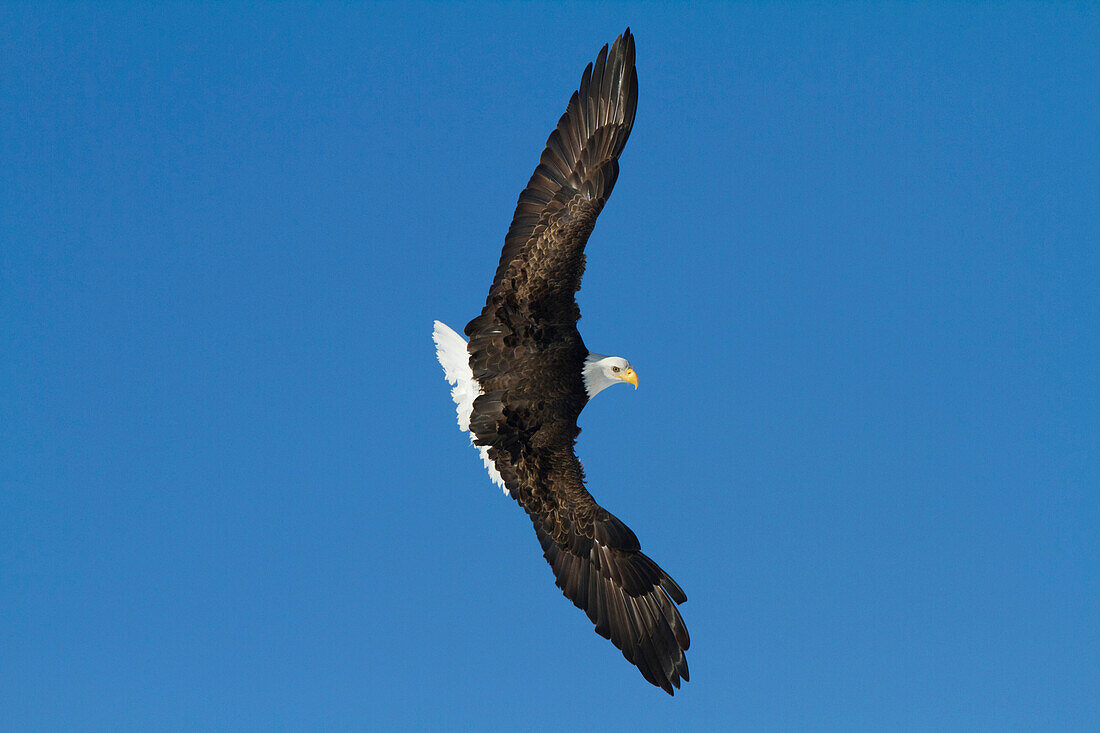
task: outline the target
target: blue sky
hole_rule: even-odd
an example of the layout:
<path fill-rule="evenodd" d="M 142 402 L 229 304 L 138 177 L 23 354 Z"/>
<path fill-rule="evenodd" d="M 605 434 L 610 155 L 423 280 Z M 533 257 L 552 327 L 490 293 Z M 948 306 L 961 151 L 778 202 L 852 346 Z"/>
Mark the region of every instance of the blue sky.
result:
<path fill-rule="evenodd" d="M 0 711 L 11 730 L 562 730 L 1100 730 L 1100 286 L 1100 13 L 1090 4 L 767 4 L 716 5 L 65 5 L 0 8 Z M 629 24 L 636 35 L 641 102 L 616 189 L 589 244 L 580 329 L 592 350 L 627 356 L 640 371 L 641 389 L 609 389 L 584 412 L 579 449 L 594 496 L 635 530 L 645 549 L 686 589 L 692 681 L 673 699 L 647 684 L 558 592 L 524 513 L 490 484 L 455 420 L 429 336 L 436 317 L 460 329 L 481 307 L 517 197 L 586 63 Z"/>

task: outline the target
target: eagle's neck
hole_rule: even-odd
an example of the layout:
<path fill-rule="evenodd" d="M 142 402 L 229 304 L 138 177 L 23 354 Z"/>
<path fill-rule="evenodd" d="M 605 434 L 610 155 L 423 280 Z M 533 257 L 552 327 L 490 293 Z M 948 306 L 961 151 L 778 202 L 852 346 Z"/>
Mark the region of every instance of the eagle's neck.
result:
<path fill-rule="evenodd" d="M 608 377 L 598 362 L 607 357 L 601 354 L 589 353 L 584 362 L 582 373 L 586 392 L 589 400 L 604 389 L 618 382 Z"/>

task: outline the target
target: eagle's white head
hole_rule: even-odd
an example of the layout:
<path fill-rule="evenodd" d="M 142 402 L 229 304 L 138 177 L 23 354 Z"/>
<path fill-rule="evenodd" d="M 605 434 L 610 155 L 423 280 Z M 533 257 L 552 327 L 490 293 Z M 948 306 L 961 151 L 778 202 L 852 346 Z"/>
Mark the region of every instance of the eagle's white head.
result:
<path fill-rule="evenodd" d="M 628 360 L 619 357 L 590 353 L 585 361 L 582 373 L 587 394 L 590 399 L 603 389 L 622 382 L 632 384 L 636 389 L 638 385 L 638 377 Z"/>

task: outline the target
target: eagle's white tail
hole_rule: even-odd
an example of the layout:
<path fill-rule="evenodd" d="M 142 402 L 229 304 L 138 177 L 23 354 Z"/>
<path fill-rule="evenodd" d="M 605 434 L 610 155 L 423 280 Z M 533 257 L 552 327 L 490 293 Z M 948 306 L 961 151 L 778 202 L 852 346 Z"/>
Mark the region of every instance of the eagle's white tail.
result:
<path fill-rule="evenodd" d="M 437 357 L 444 370 L 446 380 L 453 386 L 451 393 L 457 408 L 458 424 L 461 430 L 468 432 L 474 401 L 481 391 L 469 365 L 469 357 L 466 340 L 451 328 L 438 320 L 434 322 L 433 339 L 436 346 Z M 492 481 L 501 487 L 505 494 L 509 493 L 500 474 L 489 457 L 487 447 L 477 446 Z M 471 432 L 470 441 L 474 444 L 474 437 Z"/>

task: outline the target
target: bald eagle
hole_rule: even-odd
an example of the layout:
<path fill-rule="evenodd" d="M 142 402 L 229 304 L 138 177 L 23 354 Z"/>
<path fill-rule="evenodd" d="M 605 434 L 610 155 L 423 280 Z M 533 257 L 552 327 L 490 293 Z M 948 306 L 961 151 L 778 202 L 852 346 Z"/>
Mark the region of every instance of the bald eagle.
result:
<path fill-rule="evenodd" d="M 574 451 L 578 416 L 588 400 L 609 386 L 624 383 L 638 387 L 638 376 L 627 359 L 589 352 L 576 327 L 580 314 L 576 300 L 585 264 L 584 247 L 617 179 L 619 158 L 631 130 L 638 100 L 634 40 L 628 28 L 609 48 L 605 44 L 594 64 L 588 65 L 519 200 L 483 311 L 464 328 L 470 342 L 437 320 L 432 336 L 457 408 L 459 428 L 470 433 L 491 478 L 527 512 L 559 588 L 640 671 L 646 680 L 671 694 L 689 674 L 684 652 L 689 646 L 689 634 L 675 604 L 686 602 L 686 595 L 665 571 L 641 552 L 634 532 L 595 501 L 586 489 L 582 466 Z"/>

